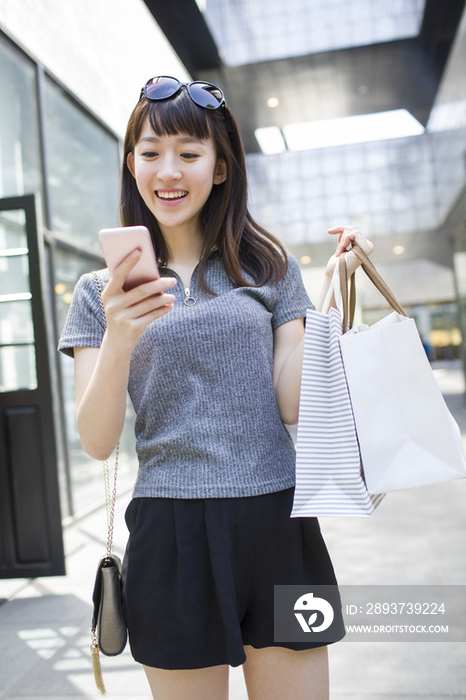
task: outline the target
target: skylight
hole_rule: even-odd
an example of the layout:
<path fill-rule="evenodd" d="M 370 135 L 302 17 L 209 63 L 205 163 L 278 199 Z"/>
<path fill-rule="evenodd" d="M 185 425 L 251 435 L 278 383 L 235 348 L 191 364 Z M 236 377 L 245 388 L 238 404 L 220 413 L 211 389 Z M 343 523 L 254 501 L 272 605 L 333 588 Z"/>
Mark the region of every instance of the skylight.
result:
<path fill-rule="evenodd" d="M 279 127 L 277 126 L 259 128 L 255 130 L 255 136 L 263 153 L 268 154 L 268 155 L 281 153 L 287 150 L 283 135 Z"/>
<path fill-rule="evenodd" d="M 279 0 L 262 3 L 252 0 L 207 0 L 205 17 L 227 66 L 233 66 L 273 60 L 294 56 L 300 56 L 415 37 L 419 34 L 424 12 L 425 0 L 395 0 L 391 2 L 384 0 L 288 0 L 285 4 Z M 196 0 L 200 6 L 203 0 Z M 448 6 L 448 0 L 444 0 L 444 4 Z"/>
<path fill-rule="evenodd" d="M 423 134 L 425 130 L 418 120 L 405 109 L 326 120 L 300 123 L 285 125 L 282 131 L 288 150 L 293 151 L 309 150 L 334 146 L 407 137 Z M 265 136 L 274 129 L 279 131 L 278 127 L 269 127 L 265 129 L 259 129 L 255 131 L 256 137 L 263 152 L 268 154 L 281 152 L 286 149 L 272 151 L 266 142 L 263 148 L 263 132 L 267 132 Z M 274 131 L 274 143 L 278 149 L 279 139 L 278 134 Z"/>
<path fill-rule="evenodd" d="M 288 148 L 293 151 L 306 150 L 355 143 L 383 140 L 424 134 L 424 127 L 405 109 L 390 111 L 342 118 L 285 125 L 283 131 Z"/>

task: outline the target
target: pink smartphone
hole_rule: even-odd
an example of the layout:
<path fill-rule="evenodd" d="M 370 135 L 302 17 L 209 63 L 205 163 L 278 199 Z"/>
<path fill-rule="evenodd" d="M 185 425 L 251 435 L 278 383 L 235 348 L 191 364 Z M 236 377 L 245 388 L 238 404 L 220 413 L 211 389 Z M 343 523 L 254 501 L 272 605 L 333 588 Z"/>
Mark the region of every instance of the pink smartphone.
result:
<path fill-rule="evenodd" d="M 123 288 L 125 292 L 143 283 L 152 281 L 160 277 L 154 248 L 149 231 L 145 226 L 131 226 L 100 230 L 98 235 L 106 263 L 111 275 L 120 263 L 133 251 L 138 248 L 142 251 L 142 255 L 127 277 Z"/>

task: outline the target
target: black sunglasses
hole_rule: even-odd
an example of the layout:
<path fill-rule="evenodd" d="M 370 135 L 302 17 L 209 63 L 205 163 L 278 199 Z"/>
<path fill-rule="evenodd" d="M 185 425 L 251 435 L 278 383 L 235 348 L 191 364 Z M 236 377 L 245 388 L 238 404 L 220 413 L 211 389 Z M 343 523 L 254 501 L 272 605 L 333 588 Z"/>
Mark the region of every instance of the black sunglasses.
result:
<path fill-rule="evenodd" d="M 214 110 L 226 105 L 224 94 L 222 90 L 214 85 L 203 81 L 196 81 L 189 83 L 182 83 L 175 78 L 168 76 L 159 76 L 153 78 L 148 81 L 141 90 L 140 99 L 144 96 L 151 101 L 159 101 L 167 99 L 173 96 L 183 88 L 185 88 L 193 102 L 204 109 Z"/>

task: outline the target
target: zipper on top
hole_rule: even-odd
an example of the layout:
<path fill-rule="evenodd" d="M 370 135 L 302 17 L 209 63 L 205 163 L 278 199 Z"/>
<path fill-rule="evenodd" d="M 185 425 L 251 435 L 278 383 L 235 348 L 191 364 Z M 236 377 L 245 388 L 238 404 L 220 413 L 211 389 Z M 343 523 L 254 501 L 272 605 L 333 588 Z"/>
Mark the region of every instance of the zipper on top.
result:
<path fill-rule="evenodd" d="M 190 288 L 193 277 L 196 270 L 199 264 L 198 262 L 194 268 L 190 280 L 188 288 L 185 285 L 179 274 L 171 268 L 164 266 L 164 269 L 168 270 L 174 274 L 180 281 L 184 289 L 185 294 L 184 303 L 187 306 L 192 306 L 196 305 L 197 301 L 190 293 Z"/>
<path fill-rule="evenodd" d="M 190 290 L 189 288 L 185 288 L 185 295 L 184 304 L 187 306 L 193 306 L 198 302 L 195 298 L 190 295 Z"/>

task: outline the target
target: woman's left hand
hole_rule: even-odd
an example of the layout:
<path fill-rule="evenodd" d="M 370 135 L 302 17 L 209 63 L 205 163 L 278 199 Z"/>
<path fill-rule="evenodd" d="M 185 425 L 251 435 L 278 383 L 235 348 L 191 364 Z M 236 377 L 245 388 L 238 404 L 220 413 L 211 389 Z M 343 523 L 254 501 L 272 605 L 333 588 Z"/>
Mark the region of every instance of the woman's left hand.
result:
<path fill-rule="evenodd" d="M 368 256 L 372 253 L 374 246 L 370 241 L 366 239 L 360 231 L 353 226 L 346 226 L 338 226 L 328 230 L 329 235 L 338 235 L 337 249 L 335 253 L 328 261 L 325 274 L 331 278 L 338 258 L 351 242 L 359 245 Z M 350 275 L 359 267 L 360 262 L 355 254 L 349 251 L 346 256 L 348 275 Z"/>

